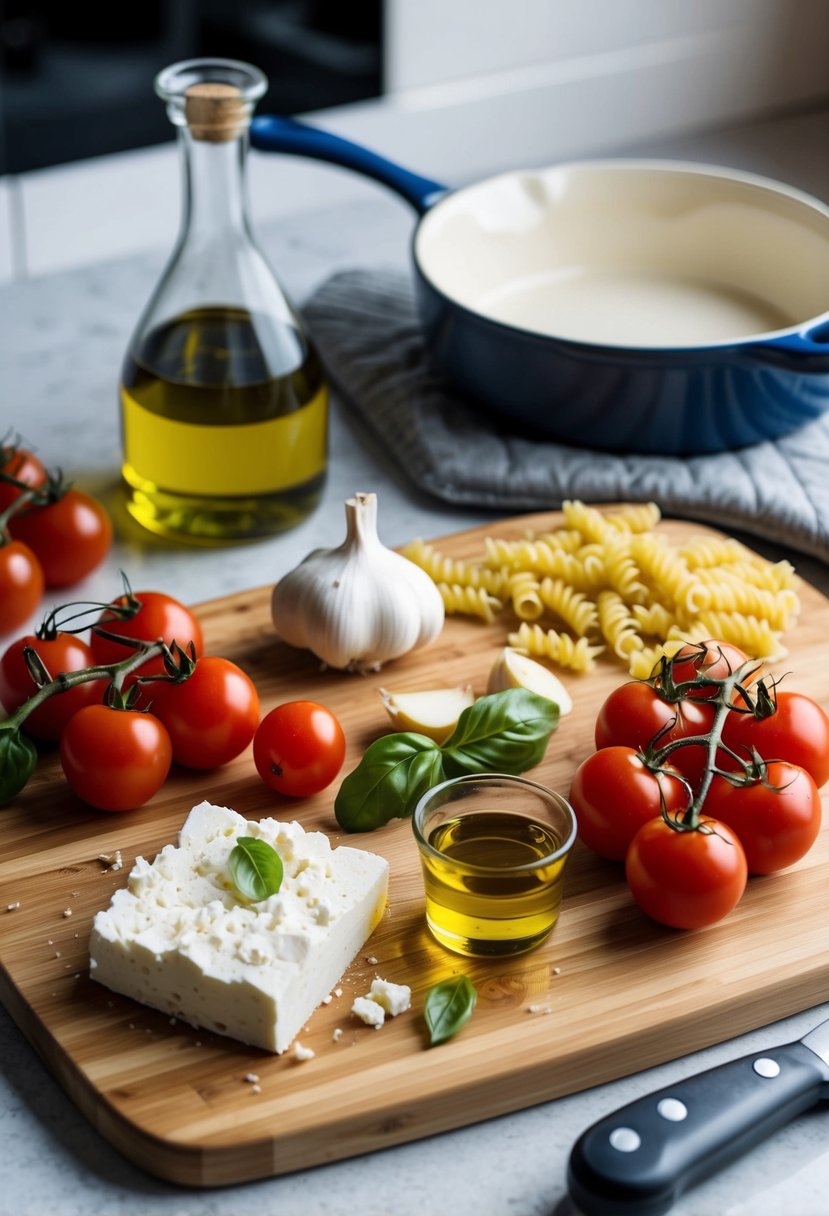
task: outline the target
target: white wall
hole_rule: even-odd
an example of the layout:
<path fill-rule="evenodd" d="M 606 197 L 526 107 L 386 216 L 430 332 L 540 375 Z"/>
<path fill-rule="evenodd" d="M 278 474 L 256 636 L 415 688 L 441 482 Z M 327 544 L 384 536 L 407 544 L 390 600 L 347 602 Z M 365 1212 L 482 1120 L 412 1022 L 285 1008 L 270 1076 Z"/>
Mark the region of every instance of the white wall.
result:
<path fill-rule="evenodd" d="M 363 142 L 435 179 L 456 185 L 487 172 L 567 158 L 623 151 L 638 142 L 726 124 L 778 109 L 813 106 L 829 99 L 829 3 L 825 0 L 387 0 L 387 92 L 384 99 L 337 108 L 312 117 L 340 133 Z M 172 244 L 178 224 L 178 169 L 174 147 L 164 146 L 31 173 L 0 185 L 0 281 Z M 253 155 L 250 168 L 254 218 L 260 222 L 305 209 L 372 196 L 378 187 L 347 172 L 281 156 Z"/>

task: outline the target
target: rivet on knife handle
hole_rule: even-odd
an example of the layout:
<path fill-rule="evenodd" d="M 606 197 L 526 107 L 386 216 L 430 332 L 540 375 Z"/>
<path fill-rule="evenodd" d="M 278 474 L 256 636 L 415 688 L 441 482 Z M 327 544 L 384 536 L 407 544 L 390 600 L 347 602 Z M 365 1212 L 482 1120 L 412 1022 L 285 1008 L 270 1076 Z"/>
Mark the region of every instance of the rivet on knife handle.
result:
<path fill-rule="evenodd" d="M 658 1216 L 667 1212 L 682 1192 L 750 1148 L 829 1093 L 829 1064 L 799 1041 L 745 1057 L 688 1078 L 627 1105 L 590 1127 L 575 1144 L 569 1161 L 568 1182 L 572 1198 L 586 1216 Z"/>

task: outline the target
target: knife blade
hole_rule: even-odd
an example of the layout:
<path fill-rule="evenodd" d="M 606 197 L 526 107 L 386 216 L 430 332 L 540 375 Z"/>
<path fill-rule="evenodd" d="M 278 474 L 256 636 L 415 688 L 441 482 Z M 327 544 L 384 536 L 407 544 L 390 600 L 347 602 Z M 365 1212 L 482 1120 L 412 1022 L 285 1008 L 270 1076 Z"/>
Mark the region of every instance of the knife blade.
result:
<path fill-rule="evenodd" d="M 572 1198 L 586 1216 L 663 1216 L 683 1191 L 725 1165 L 817 1102 L 829 1098 L 829 1020 L 825 1020 L 801 1039 L 763 1052 L 756 1052 L 697 1074 L 638 1099 L 595 1123 L 578 1138 L 571 1152 L 568 1168 L 568 1185 Z"/>

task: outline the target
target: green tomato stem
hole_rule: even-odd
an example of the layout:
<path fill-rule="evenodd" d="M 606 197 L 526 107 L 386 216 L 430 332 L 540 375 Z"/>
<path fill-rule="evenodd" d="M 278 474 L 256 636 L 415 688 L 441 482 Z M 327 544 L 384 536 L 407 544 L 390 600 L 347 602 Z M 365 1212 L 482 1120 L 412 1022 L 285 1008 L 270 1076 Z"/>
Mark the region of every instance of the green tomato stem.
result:
<path fill-rule="evenodd" d="M 698 791 L 681 817 L 682 829 L 695 830 L 699 827 L 703 804 L 716 771 L 716 753 L 721 744 L 723 728 L 728 715 L 733 709 L 732 700 L 735 690 L 741 687 L 743 678 L 756 669 L 756 660 L 749 660 L 722 679 L 706 678 L 706 684 L 716 685 L 718 690 L 715 699 L 717 707 L 710 731 L 705 735 L 690 736 L 675 740 L 656 751 L 652 758 L 654 767 L 659 767 L 680 747 L 691 745 L 705 745 L 707 750 L 705 772 Z"/>
<path fill-rule="evenodd" d="M 95 665 L 77 671 L 59 674 L 56 678 L 45 684 L 4 721 L 4 726 L 19 727 L 31 713 L 50 697 L 92 680 L 110 678 L 111 683 L 119 693 L 125 677 L 152 657 L 169 653 L 169 649 L 163 641 L 138 643 L 132 640 L 123 639 L 141 647 L 137 653 L 115 663 Z"/>
<path fill-rule="evenodd" d="M 39 505 L 39 496 L 36 490 L 12 477 L 0 473 L 0 479 L 18 486 L 22 491 L 0 515 L 0 536 L 5 541 L 9 540 L 8 523 L 11 518 L 24 507 L 32 503 Z"/>

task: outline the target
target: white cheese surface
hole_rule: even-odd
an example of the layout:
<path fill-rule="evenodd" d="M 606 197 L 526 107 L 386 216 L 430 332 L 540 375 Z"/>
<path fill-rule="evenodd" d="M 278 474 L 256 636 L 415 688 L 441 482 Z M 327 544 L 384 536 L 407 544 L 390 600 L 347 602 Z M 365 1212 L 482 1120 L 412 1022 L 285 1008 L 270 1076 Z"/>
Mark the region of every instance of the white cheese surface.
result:
<path fill-rule="evenodd" d="M 166 845 L 152 863 L 138 857 L 124 889 L 115 892 L 109 908 L 95 915 L 90 943 L 90 976 L 111 989 L 199 1027 L 204 1027 L 277 1053 L 283 1052 L 356 955 L 381 918 L 387 897 L 388 863 L 383 857 L 349 847 L 332 848 L 323 832 L 305 832 L 297 822 L 247 821 L 234 811 L 204 802 L 191 811 L 181 831 L 178 846 Z M 282 859 L 284 874 L 279 893 L 259 902 L 247 902 L 235 890 L 228 867 L 228 857 L 240 836 L 259 838 L 272 845 Z"/>

